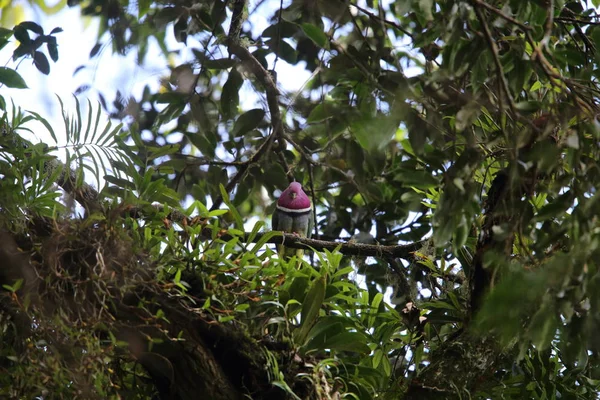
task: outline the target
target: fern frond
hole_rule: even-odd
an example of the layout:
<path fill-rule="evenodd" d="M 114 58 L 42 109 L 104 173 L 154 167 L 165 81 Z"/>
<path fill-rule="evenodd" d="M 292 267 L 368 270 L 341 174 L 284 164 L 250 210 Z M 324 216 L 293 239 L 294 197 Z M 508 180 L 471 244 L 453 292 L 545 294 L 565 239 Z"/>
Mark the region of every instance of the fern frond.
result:
<path fill-rule="evenodd" d="M 47 120 L 37 113 L 28 110 L 30 117 L 42 123 L 52 138 L 55 145 L 52 150 L 63 150 L 66 157 L 65 164 L 70 167 L 74 166 L 73 170 L 79 183 L 83 182 L 84 172 L 90 173 L 99 190 L 103 185 L 105 176 L 109 171 L 119 177 L 123 176 L 133 165 L 132 161 L 118 139 L 121 130 L 122 124 L 114 126 L 110 120 L 103 123 L 100 103 L 95 110 L 91 102 L 87 100 L 87 113 L 82 113 L 82 104 L 75 96 L 75 108 L 73 112 L 68 112 L 62 99 L 57 96 L 60 106 L 65 132 L 66 144 L 60 144 L 54 128 Z M 127 170 L 123 170 L 122 165 L 128 166 Z"/>

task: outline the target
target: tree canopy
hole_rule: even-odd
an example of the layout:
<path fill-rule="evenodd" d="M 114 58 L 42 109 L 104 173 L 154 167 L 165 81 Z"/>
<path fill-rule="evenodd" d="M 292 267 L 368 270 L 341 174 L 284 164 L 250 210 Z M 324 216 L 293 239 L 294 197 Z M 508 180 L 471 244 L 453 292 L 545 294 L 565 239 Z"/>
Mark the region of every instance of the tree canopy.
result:
<path fill-rule="evenodd" d="M 67 6 L 80 8 L 82 18 L 100 19 L 98 38 L 88 57 L 102 57 L 104 48 L 146 64 L 149 47 L 158 46 L 169 68 L 140 94 L 119 92 L 113 100 L 99 88 L 98 102 L 83 99 L 95 82 L 80 88 L 73 109 L 61 102 L 64 126 L 52 126 L 43 110 L 23 110 L 1 96 L 0 209 L 0 394 L 13 398 L 57 398 L 196 399 L 293 399 L 596 398 L 600 385 L 600 257 L 599 202 L 600 168 L 598 102 L 600 22 L 596 1 L 509 1 L 362 0 L 225 1 L 73 0 L 49 7 L 42 1 L 30 2 L 47 14 Z M 60 48 L 60 28 L 6 17 L 23 5 L 4 4 L 2 20 L 14 23 L 14 29 L 0 28 L 0 48 L 14 44 L 13 60 L 31 59 L 40 73 L 52 75 L 52 62 L 75 49 Z M 271 231 L 269 223 L 276 197 L 293 180 L 301 182 L 316 208 L 316 225 L 312 239 Z M 26 88 L 26 80 L 12 67 L 0 67 L 0 85 Z M 309 250 L 303 259 L 279 257 L 273 243 Z M 286 70 L 309 75 L 296 91 L 287 89 L 296 76 Z M 25 131 L 53 139 L 41 144 L 22 139 Z M 66 144 L 56 133 L 66 131 Z"/>

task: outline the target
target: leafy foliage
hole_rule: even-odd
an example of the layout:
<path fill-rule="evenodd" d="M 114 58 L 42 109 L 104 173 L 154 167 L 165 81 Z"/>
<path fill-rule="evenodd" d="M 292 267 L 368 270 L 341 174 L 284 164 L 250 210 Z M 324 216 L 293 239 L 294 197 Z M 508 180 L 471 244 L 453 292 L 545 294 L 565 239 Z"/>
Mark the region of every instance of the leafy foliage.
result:
<path fill-rule="evenodd" d="M 67 163 L 62 166 L 50 148 L 20 142 L 18 132 L 37 119 L 57 142 L 55 130 L 39 113 L 4 113 L 0 203 L 1 250 L 12 266 L 0 275 L 4 291 L 1 304 L 3 395 L 102 398 L 194 398 L 200 390 L 214 398 L 489 398 L 595 398 L 600 385 L 597 334 L 600 321 L 597 214 L 598 160 L 598 13 L 584 2 L 450 1 L 421 0 L 381 2 L 295 1 L 255 9 L 245 1 L 109 2 L 77 1 L 83 15 L 101 19 L 100 38 L 90 58 L 109 40 L 116 54 L 136 53 L 141 65 L 154 41 L 173 63 L 156 93 L 149 87 L 125 104 L 122 92 L 110 107 L 102 95 L 101 106 L 125 125 L 102 127 L 89 102 L 87 119 L 77 101 L 74 118 L 65 116 Z M 307 259 L 281 259 L 266 245 L 286 238 L 251 217 L 266 220 L 277 191 L 294 179 L 303 183 L 316 205 L 318 238 L 339 246 L 336 251 L 316 251 Z M 48 71 L 41 45 L 55 61 L 56 40 L 29 21 L 0 32 L 0 46 L 13 34 L 20 43 L 16 56 L 31 55 L 42 74 Z M 297 90 L 287 90 L 289 77 L 278 73 L 283 62 L 309 77 Z M 25 88 L 25 82 L 12 69 L 0 69 L 0 83 Z M 366 253 L 363 244 L 395 245 L 399 253 Z M 87 213 L 76 218 L 62 191 L 74 197 Z M 171 33 L 185 49 L 174 51 L 166 39 Z M 94 177 L 99 191 L 85 185 L 83 171 Z M 258 15 L 270 23 L 260 30 Z"/>

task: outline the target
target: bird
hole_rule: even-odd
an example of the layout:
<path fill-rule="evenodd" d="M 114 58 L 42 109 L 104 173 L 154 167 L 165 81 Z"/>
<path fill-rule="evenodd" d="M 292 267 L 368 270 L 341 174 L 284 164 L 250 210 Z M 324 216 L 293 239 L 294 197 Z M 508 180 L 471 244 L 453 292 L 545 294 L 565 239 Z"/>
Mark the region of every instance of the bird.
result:
<path fill-rule="evenodd" d="M 272 230 L 295 234 L 301 237 L 310 238 L 312 231 L 314 210 L 310 199 L 304 191 L 301 184 L 297 182 L 292 182 L 287 189 L 283 191 L 276 203 L 276 208 L 272 216 Z M 291 249 L 281 245 L 279 247 L 279 254 L 286 258 L 291 258 L 294 254 L 300 259 L 304 252 L 302 249 Z"/>

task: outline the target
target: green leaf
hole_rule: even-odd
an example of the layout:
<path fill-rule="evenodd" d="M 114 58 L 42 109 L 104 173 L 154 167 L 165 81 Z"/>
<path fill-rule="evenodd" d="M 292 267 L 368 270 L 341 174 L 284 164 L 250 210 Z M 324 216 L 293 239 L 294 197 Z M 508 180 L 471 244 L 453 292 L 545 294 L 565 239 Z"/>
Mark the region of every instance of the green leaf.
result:
<path fill-rule="evenodd" d="M 105 175 L 105 180 L 110 183 L 124 189 L 134 190 L 136 188 L 133 182 L 123 179 L 107 175 L 106 177 Z"/>
<path fill-rule="evenodd" d="M 5 39 L 0 37 L 0 50 L 2 50 L 9 42 L 9 40 Z"/>
<path fill-rule="evenodd" d="M 432 14 L 433 6 L 433 0 L 419 0 L 419 11 L 421 11 L 417 14 L 427 21 L 432 21 L 433 19 L 433 12 Z"/>
<path fill-rule="evenodd" d="M 228 194 L 225 189 L 225 188 L 221 183 L 219 186 L 220 192 L 224 202 L 227 206 L 234 219 L 235 223 L 235 227 L 243 231 L 244 227 L 243 220 L 236 207 L 232 204 Z"/>
<path fill-rule="evenodd" d="M 556 217 L 558 217 L 563 214 L 572 206 L 573 202 L 573 197 L 571 192 L 566 192 L 551 202 L 543 206 L 540 210 L 535 217 L 535 221 L 542 221 Z"/>
<path fill-rule="evenodd" d="M 21 76 L 14 70 L 6 67 L 0 67 L 0 84 L 5 85 L 10 88 L 16 88 L 23 89 L 28 88 L 25 82 Z"/>
<path fill-rule="evenodd" d="M 407 122 L 407 126 L 409 135 L 409 141 L 411 148 L 414 153 L 418 155 L 423 154 L 428 135 L 428 127 L 425 121 L 419 116 L 414 114 L 414 112 Z"/>
<path fill-rule="evenodd" d="M 540 351 L 545 350 L 550 344 L 556 334 L 557 324 L 556 311 L 548 298 L 533 317 L 529 327 L 528 332 L 533 344 L 539 352 Z"/>
<path fill-rule="evenodd" d="M 267 43 L 271 49 L 275 52 L 285 61 L 291 64 L 296 64 L 297 62 L 298 54 L 296 50 L 288 43 L 284 40 L 280 40 L 278 41 L 274 39 L 268 39 Z"/>
<path fill-rule="evenodd" d="M 282 38 L 286 38 L 294 36 L 299 30 L 299 26 L 296 24 L 288 21 L 284 18 L 282 18 L 277 24 L 273 24 L 268 27 L 264 30 L 260 36 L 263 38 L 275 38 L 279 37 Z"/>
<path fill-rule="evenodd" d="M 455 231 L 453 235 L 453 242 L 454 248 L 458 249 L 459 248 L 465 245 L 470 231 L 470 227 L 463 216 L 460 224 L 455 227 Z"/>
<path fill-rule="evenodd" d="M 231 132 L 231 135 L 235 137 L 241 136 L 250 131 L 258 127 L 262 121 L 265 115 L 265 111 L 259 108 L 250 110 L 239 116 L 235 123 Z"/>
<path fill-rule="evenodd" d="M 299 330 L 296 335 L 296 341 L 300 344 L 304 344 L 309 332 L 317 318 L 325 297 L 326 289 L 326 276 L 325 274 L 314 280 L 303 302 L 302 307 L 301 324 Z"/>
<path fill-rule="evenodd" d="M 0 38 L 6 39 L 13 35 L 13 30 L 2 27 L 0 27 Z"/>
<path fill-rule="evenodd" d="M 425 302 L 420 305 L 423 309 L 441 309 L 456 310 L 455 306 L 445 301 L 441 301 L 429 302 Z"/>
<path fill-rule="evenodd" d="M 282 232 L 278 231 L 268 231 L 270 232 L 265 232 L 262 236 L 260 240 L 257 241 L 255 245 L 250 251 L 251 252 L 255 254 L 270 240 L 275 237 L 280 236 L 282 236 Z"/>
<path fill-rule="evenodd" d="M 339 351 L 345 351 L 365 354 L 369 354 L 371 350 L 367 343 L 367 339 L 365 335 L 359 332 L 344 332 L 327 339 L 323 346 L 324 348 Z"/>
<path fill-rule="evenodd" d="M 264 178 L 270 185 L 274 185 L 274 188 L 282 188 L 286 187 L 289 183 L 287 176 L 284 170 L 282 165 L 276 164 L 264 172 Z"/>
<path fill-rule="evenodd" d="M 333 117 L 335 110 L 335 106 L 327 102 L 323 102 L 316 105 L 310 113 L 307 119 L 307 123 L 310 124 L 321 122 Z"/>
<path fill-rule="evenodd" d="M 161 157 L 178 152 L 180 149 L 180 145 L 176 144 L 171 144 L 173 145 L 164 145 L 157 148 L 155 147 L 148 147 L 149 152 L 148 159 L 149 161 Z"/>
<path fill-rule="evenodd" d="M 56 135 L 52 126 L 47 120 L 37 113 L 31 111 L 27 111 L 30 113 L 34 116 L 36 120 L 42 123 L 46 128 L 50 134 L 55 143 L 57 143 L 57 139 Z"/>
<path fill-rule="evenodd" d="M 302 29 L 307 36 L 317 45 L 322 48 L 328 48 L 328 40 L 327 36 L 321 29 L 314 25 L 309 23 L 302 23 L 301 25 Z"/>
<path fill-rule="evenodd" d="M 474 101 L 469 103 L 465 106 L 457 113 L 455 121 L 455 127 L 458 132 L 461 132 L 470 127 L 472 123 L 476 120 L 479 115 L 481 111 L 481 105 Z"/>
<path fill-rule="evenodd" d="M 311 329 L 306 339 L 308 348 L 311 348 L 311 341 L 316 338 L 323 336 L 326 332 L 328 336 L 333 336 L 332 333 L 337 334 L 341 333 L 345 325 L 347 325 L 346 318 L 340 316 L 332 315 L 320 317 Z M 326 336 L 323 337 L 323 343 Z"/>
<path fill-rule="evenodd" d="M 430 174 L 428 171 L 420 170 L 411 170 L 403 169 L 397 173 L 395 180 L 401 182 L 403 186 L 408 187 L 413 187 L 421 189 L 427 189 L 435 187 L 439 184 L 438 179 Z"/>
<path fill-rule="evenodd" d="M 224 118 L 229 119 L 236 114 L 239 103 L 239 91 L 243 83 L 243 79 L 240 73 L 236 69 L 232 69 L 229 73 L 228 79 L 224 85 L 220 100 L 221 110 Z"/>
<path fill-rule="evenodd" d="M 542 103 L 538 101 L 523 101 L 515 104 L 515 107 L 518 111 L 530 113 L 533 113 L 541 109 L 542 105 Z"/>
<path fill-rule="evenodd" d="M 351 131 L 354 135 L 361 147 L 370 152 L 379 152 L 383 150 L 394 137 L 397 129 L 397 116 L 392 116 L 378 115 L 374 117 L 366 115 L 360 115 L 351 122 L 350 127 Z"/>
<path fill-rule="evenodd" d="M 138 0 L 137 5 L 138 3 L 138 18 L 140 19 L 147 14 L 150 9 L 150 6 L 152 2 L 151 0 Z"/>
<path fill-rule="evenodd" d="M 1 286 L 8 291 L 13 292 L 13 293 L 19 290 L 22 286 L 24 281 L 22 280 L 24 279 L 17 279 L 13 285 L 9 285 L 5 284 Z"/>
<path fill-rule="evenodd" d="M 374 297 L 373 301 L 372 302 L 370 310 L 369 309 L 370 314 L 368 322 L 368 326 L 371 327 L 375 326 L 375 322 L 377 317 L 379 306 L 381 303 L 383 299 L 383 294 L 381 293 L 377 293 Z"/>

